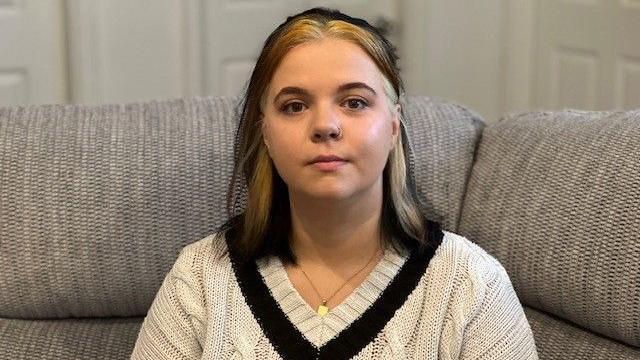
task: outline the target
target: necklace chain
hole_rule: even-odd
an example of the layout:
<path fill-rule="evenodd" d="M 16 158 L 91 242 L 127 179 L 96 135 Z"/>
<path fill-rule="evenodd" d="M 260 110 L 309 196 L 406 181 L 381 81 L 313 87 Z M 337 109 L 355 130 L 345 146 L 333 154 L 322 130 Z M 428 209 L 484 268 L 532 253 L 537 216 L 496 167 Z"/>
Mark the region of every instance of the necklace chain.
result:
<path fill-rule="evenodd" d="M 301 266 L 300 265 L 300 269 L 318 296 L 322 300 L 322 304 L 318 308 L 317 312 L 321 315 L 325 315 L 328 311 L 328 307 L 326 306 L 327 302 L 331 300 L 347 283 L 361 272 L 372 262 L 376 255 L 380 251 L 375 251 L 372 256 L 366 264 L 359 270 L 349 278 L 335 291 L 333 293 L 330 297 L 326 299 L 320 295 L 320 293 L 315 286 Z"/>

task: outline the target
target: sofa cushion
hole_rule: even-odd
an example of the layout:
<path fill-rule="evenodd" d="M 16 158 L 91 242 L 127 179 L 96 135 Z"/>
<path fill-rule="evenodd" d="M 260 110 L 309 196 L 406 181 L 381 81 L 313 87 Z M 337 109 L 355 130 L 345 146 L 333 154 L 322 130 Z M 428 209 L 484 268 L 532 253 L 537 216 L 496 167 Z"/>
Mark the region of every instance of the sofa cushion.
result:
<path fill-rule="evenodd" d="M 56 359 L 63 360 L 70 359 L 105 360 L 128 359 L 134 346 L 143 318 L 139 317 L 131 318 L 96 319 L 40 320 L 0 319 L 0 357 L 4 359 Z"/>
<path fill-rule="evenodd" d="M 507 269 L 518 295 L 524 304 L 557 316 L 604 335 L 636 347 L 640 346 L 640 143 L 640 111 L 618 112 L 594 112 L 567 110 L 513 114 L 485 128 L 470 179 L 461 217 L 460 232 L 495 256 Z"/>
<path fill-rule="evenodd" d="M 577 327 L 573 324 L 552 315 L 525 306 L 524 310 L 533 332 L 536 344 L 537 351 L 540 359 L 551 360 L 581 359 L 598 360 L 635 360 L 640 359 L 640 349 L 596 334 L 590 331 Z"/>
<path fill-rule="evenodd" d="M 144 315 L 181 248 L 210 234 L 227 219 L 225 195 L 231 174 L 234 137 L 237 125 L 234 110 L 237 98 L 206 97 L 117 105 L 47 105 L 0 108 L 0 280 L 0 317 L 29 319 L 48 318 L 132 316 Z M 477 116 L 457 105 L 421 97 L 411 97 L 406 101 L 407 125 L 416 153 L 414 165 L 418 173 L 417 180 L 427 200 L 426 212 L 450 230 L 456 226 L 466 181 L 482 123 Z"/>
<path fill-rule="evenodd" d="M 440 223 L 442 228 L 453 232 L 457 231 L 462 201 L 472 164 L 475 150 L 485 123 L 478 114 L 458 104 L 435 98 L 413 96 L 407 98 L 407 104 L 403 104 L 405 111 L 407 130 L 414 156 L 409 165 L 414 171 L 416 183 L 426 207 L 424 211 L 427 217 Z"/>

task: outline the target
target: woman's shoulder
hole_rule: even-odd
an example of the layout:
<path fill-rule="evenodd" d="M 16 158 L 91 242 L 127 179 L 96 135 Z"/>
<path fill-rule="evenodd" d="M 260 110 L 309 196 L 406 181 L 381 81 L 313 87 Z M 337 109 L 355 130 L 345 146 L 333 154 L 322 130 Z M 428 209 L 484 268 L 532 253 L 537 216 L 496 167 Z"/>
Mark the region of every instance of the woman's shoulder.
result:
<path fill-rule="evenodd" d="M 181 253 L 189 254 L 191 256 L 199 255 L 214 256 L 218 255 L 218 257 L 224 254 L 227 249 L 227 245 L 225 239 L 225 234 L 222 232 L 215 232 L 201 239 L 186 245 L 182 248 Z"/>
<path fill-rule="evenodd" d="M 443 234 L 443 239 L 442 244 L 439 249 L 441 248 L 446 251 L 452 251 L 458 255 L 471 257 L 491 263 L 499 263 L 497 259 L 490 254 L 484 249 L 470 239 L 462 235 L 452 232 L 446 230 L 442 230 Z"/>
<path fill-rule="evenodd" d="M 442 335 L 456 334 L 462 337 L 445 337 L 445 346 L 452 352 L 458 352 L 461 358 L 466 358 L 472 354 L 495 354 L 486 356 L 494 359 L 498 351 L 505 358 L 513 359 L 518 358 L 537 359 L 533 336 L 521 303 L 504 268 L 494 256 L 467 237 L 450 232 L 443 231 L 444 235 L 441 245 L 438 249 L 438 267 L 427 286 L 435 287 L 431 293 L 440 295 L 433 303 L 435 307 L 440 307 L 444 314 L 442 318 L 455 320 L 443 322 Z M 488 338 L 485 334 L 497 334 Z M 508 328 L 509 332 L 500 331 Z"/>
<path fill-rule="evenodd" d="M 465 236 L 443 230 L 443 238 L 430 265 L 431 269 L 429 280 L 426 286 L 434 286 L 441 290 L 449 289 L 441 292 L 456 300 L 448 303 L 450 307 L 448 311 L 462 314 L 465 318 L 470 319 L 479 311 L 488 311 L 482 304 L 497 293 L 512 295 L 514 291 L 509 276 L 499 261 L 484 249 Z M 504 301 L 510 304 L 514 301 L 515 295 Z"/>
<path fill-rule="evenodd" d="M 465 236 L 444 230 L 442 243 L 436 252 L 436 257 L 444 257 L 450 259 L 446 263 L 450 266 L 456 267 L 458 276 L 471 277 L 475 278 L 479 276 L 488 281 L 491 278 L 500 278 L 503 280 L 508 280 L 508 276 L 503 266 L 494 256 Z"/>
<path fill-rule="evenodd" d="M 188 244 L 181 249 L 171 272 L 175 275 L 185 274 L 203 271 L 205 267 L 216 266 L 224 266 L 228 261 L 227 245 L 225 240 L 224 233 L 216 232 L 194 242 Z"/>

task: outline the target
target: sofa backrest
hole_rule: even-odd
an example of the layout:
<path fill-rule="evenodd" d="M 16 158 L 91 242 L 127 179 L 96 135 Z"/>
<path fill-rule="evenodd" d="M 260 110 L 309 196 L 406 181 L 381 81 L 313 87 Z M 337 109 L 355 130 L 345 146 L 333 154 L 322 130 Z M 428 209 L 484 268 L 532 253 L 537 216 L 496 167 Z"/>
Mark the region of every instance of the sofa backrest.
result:
<path fill-rule="evenodd" d="M 485 128 L 478 148 L 463 207 L 459 231 L 493 255 L 504 265 L 522 302 L 527 305 L 567 320 L 582 327 L 634 346 L 640 345 L 640 111 L 616 112 L 593 112 L 566 110 L 561 111 L 512 114 Z"/>
<path fill-rule="evenodd" d="M 210 234 L 227 219 L 225 197 L 233 165 L 232 153 L 237 121 L 235 106 L 239 99 L 224 97 L 205 97 L 130 104 L 89 106 L 67 105 L 17 106 L 0 109 L 0 317 L 31 319 L 44 318 L 140 316 L 146 313 L 164 277 L 174 262 L 181 248 Z M 423 97 L 409 97 L 405 104 L 407 129 L 413 143 L 417 181 L 427 200 L 426 213 L 450 230 L 455 230 L 475 147 L 483 124 L 478 116 L 457 105 Z"/>

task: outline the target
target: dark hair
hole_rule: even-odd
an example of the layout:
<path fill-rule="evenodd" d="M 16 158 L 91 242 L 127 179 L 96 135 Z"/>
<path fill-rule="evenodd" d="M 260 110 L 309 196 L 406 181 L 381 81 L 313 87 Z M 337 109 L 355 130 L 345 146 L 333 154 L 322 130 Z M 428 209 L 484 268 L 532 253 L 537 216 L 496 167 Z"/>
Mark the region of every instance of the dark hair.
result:
<path fill-rule="evenodd" d="M 290 245 L 291 225 L 288 191 L 287 186 L 275 169 L 263 142 L 260 115 L 264 105 L 266 90 L 277 67 L 286 53 L 294 47 L 303 43 L 325 37 L 333 37 L 353 42 L 361 47 L 375 63 L 382 74 L 386 95 L 391 104 L 400 103 L 404 96 L 404 88 L 397 61 L 396 49 L 381 33 L 378 29 L 364 20 L 346 15 L 337 10 L 320 7 L 316 7 L 288 17 L 267 37 L 241 101 L 238 105 L 237 114 L 240 120 L 234 147 L 234 170 L 227 194 L 227 211 L 230 219 L 218 229 L 217 234 L 224 236 L 230 248 L 244 261 L 252 261 L 267 255 L 276 255 L 285 263 L 297 263 Z M 409 159 L 411 153 L 409 140 L 404 127 L 402 108 L 399 114 L 401 135 L 389 157 L 383 171 L 383 202 L 380 224 L 383 241 L 398 250 L 399 245 L 424 251 L 428 246 L 428 231 L 429 223 L 421 211 L 422 206 L 415 184 Z M 245 202 L 246 208 L 240 209 Z"/>

